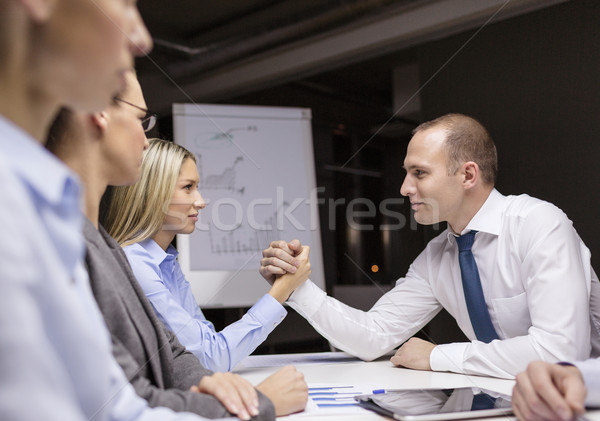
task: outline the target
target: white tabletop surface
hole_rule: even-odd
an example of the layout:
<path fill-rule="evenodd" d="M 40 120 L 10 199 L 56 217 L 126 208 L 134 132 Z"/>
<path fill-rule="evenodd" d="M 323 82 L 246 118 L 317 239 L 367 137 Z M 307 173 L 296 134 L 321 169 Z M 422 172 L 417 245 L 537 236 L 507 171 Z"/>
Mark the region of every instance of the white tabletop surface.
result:
<path fill-rule="evenodd" d="M 351 358 L 343 353 L 326 353 L 326 354 L 290 354 L 273 356 L 271 361 L 268 356 L 248 357 L 234 371 L 256 385 L 278 369 L 287 361 L 292 362 L 304 375 L 308 385 L 350 385 L 388 389 L 399 389 L 476 387 L 501 393 L 510 396 L 515 381 L 509 380 L 442 372 L 420 371 L 394 367 L 387 357 L 371 362 L 365 362 Z M 306 418 L 312 421 L 329 420 L 367 421 L 388 419 L 372 412 L 364 410 L 359 413 L 336 413 L 331 410 L 320 410 L 308 413 L 301 413 L 286 417 L 278 417 L 279 420 L 292 420 Z M 600 410 L 586 413 L 586 419 L 600 421 Z M 485 420 L 513 420 L 512 416 L 511 417 L 487 418 Z M 331 355 L 333 362 L 327 362 Z M 276 365 L 259 367 L 255 365 L 271 365 Z M 364 392 L 371 393 L 371 389 Z"/>

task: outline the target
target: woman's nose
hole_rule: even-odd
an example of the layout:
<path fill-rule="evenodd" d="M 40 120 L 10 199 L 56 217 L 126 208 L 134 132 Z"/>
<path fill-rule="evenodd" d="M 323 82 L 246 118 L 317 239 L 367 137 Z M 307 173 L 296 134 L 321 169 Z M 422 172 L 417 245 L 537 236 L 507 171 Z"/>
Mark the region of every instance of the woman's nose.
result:
<path fill-rule="evenodd" d="M 196 207 L 198 209 L 204 209 L 206 205 L 206 204 L 202 196 L 198 190 L 197 195 L 197 196 L 194 202 L 194 207 Z"/>

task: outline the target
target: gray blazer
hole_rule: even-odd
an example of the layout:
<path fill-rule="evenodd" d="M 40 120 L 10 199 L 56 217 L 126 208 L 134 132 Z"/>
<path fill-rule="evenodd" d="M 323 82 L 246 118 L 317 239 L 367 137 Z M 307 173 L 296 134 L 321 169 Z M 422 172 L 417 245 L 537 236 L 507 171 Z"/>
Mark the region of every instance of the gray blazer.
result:
<path fill-rule="evenodd" d="M 210 370 L 204 368 L 196 357 L 185 349 L 170 330 L 166 328 L 158 318 L 134 276 L 122 249 L 102 227 L 98 230 L 86 219 L 84 234 L 87 248 L 86 263 L 93 292 L 112 337 L 114 355 L 139 396 L 147 400 L 152 407 L 163 406 L 178 411 L 192 412 L 205 417 L 214 418 L 231 416 L 217 399 L 209 395 L 190 392 L 189 388 L 193 385 L 197 385 L 203 376 L 213 374 Z M 275 420 L 275 410 L 270 400 L 259 392 L 259 415 L 253 419 L 260 420 Z"/>

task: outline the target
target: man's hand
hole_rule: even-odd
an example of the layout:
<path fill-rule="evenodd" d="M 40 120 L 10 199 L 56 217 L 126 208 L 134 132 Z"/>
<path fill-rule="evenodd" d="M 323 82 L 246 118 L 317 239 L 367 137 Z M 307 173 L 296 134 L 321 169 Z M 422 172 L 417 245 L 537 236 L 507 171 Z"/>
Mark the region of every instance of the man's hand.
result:
<path fill-rule="evenodd" d="M 303 374 L 297 371 L 295 367 L 291 366 L 285 366 L 259 384 L 256 388 L 265 395 L 273 402 L 277 416 L 282 416 L 304 410 L 308 399 L 308 387 L 304 379 Z"/>
<path fill-rule="evenodd" d="M 517 375 L 516 384 L 513 390 L 512 405 L 514 411 L 519 420 L 571 420 L 585 412 L 584 402 L 587 393 L 581 372 L 575 366 L 566 366 L 538 361 L 529 364 L 526 371 Z"/>
<path fill-rule="evenodd" d="M 431 370 L 430 361 L 430 354 L 436 345 L 418 338 L 411 338 L 398 349 L 395 355 L 391 358 L 391 362 L 396 366 L 400 366 L 413 369 L 424 370 Z"/>
<path fill-rule="evenodd" d="M 194 392 L 210 394 L 220 401 L 228 411 L 243 420 L 249 420 L 250 416 L 254 416 L 258 415 L 258 395 L 252 384 L 236 374 L 230 373 L 216 373 L 209 376 L 203 376 L 198 386 L 193 386 L 189 389 Z"/>
<path fill-rule="evenodd" d="M 295 273 L 300 264 L 296 257 L 301 253 L 302 247 L 299 240 L 293 240 L 289 243 L 281 240 L 271 242 L 269 248 L 263 250 L 263 257 L 259 271 L 262 276 L 271 284 L 273 284 L 277 276 L 289 273 Z"/>
<path fill-rule="evenodd" d="M 307 246 L 303 246 L 299 255 L 294 259 L 299 262 L 299 267 L 295 273 L 287 273 L 277 277 L 270 290 L 269 294 L 275 298 L 279 303 L 283 304 L 296 289 L 309 278 L 311 271 L 311 266 L 309 258 L 310 248 Z"/>

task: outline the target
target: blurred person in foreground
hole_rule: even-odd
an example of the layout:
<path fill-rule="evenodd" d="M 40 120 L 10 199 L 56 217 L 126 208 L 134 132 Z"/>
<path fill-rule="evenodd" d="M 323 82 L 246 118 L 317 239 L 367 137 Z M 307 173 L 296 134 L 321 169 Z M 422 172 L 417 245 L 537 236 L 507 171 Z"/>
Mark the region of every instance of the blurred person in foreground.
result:
<path fill-rule="evenodd" d="M 135 2 L 119 0 L 39 0 L 0 0 L 0 234 L 0 412 L 1 420 L 40 420 L 51 421 L 200 420 L 196 414 L 176 413 L 164 408 L 149 408 L 146 401 L 137 396 L 112 355 L 110 336 L 92 295 L 83 263 L 85 246 L 82 234 L 81 185 L 77 176 L 43 147 L 48 129 L 61 107 L 87 112 L 100 112 L 108 105 L 112 97 L 124 88 L 126 75 L 132 66 L 134 57 L 146 54 L 151 48 L 152 42 L 138 12 Z"/>

